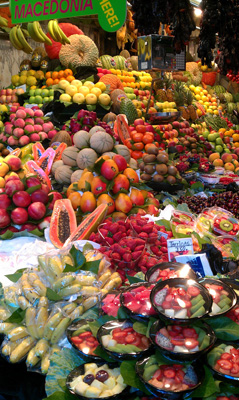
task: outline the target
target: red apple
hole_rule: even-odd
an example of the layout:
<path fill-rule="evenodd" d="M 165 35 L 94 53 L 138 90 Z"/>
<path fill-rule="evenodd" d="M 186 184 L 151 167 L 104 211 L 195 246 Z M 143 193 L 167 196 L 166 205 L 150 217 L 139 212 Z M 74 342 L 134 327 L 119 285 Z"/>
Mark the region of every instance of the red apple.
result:
<path fill-rule="evenodd" d="M 11 213 L 11 218 L 13 222 L 13 223 L 21 225 L 25 223 L 28 219 L 28 214 L 25 208 L 20 207 L 16 207 Z"/>
<path fill-rule="evenodd" d="M 35 202 L 31 204 L 30 204 L 28 208 L 28 213 L 30 217 L 31 218 L 35 220 L 39 220 L 43 218 L 44 217 L 46 212 L 46 208 L 44 204 L 40 202 Z"/>
<path fill-rule="evenodd" d="M 40 189 L 38 190 L 37 190 L 31 194 L 31 200 L 33 203 L 36 202 L 40 202 L 44 204 L 47 204 L 48 200 L 48 195 L 45 190 Z"/>
<path fill-rule="evenodd" d="M 0 228 L 4 228 L 10 224 L 11 222 L 11 220 L 8 212 L 4 209 L 0 209 Z"/>

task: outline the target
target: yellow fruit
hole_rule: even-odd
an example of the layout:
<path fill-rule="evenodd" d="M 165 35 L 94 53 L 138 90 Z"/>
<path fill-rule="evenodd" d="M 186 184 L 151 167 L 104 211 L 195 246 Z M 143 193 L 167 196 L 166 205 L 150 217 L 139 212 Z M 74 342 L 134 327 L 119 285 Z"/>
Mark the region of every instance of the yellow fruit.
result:
<path fill-rule="evenodd" d="M 24 75 L 20 77 L 19 82 L 20 85 L 26 84 L 27 80 L 27 76 Z"/>
<path fill-rule="evenodd" d="M 5 113 L 3 112 L 8 112 L 8 109 L 6 105 L 4 104 L 2 105 L 0 105 L 0 114 Z"/>
<path fill-rule="evenodd" d="M 12 84 L 15 86 L 17 86 L 18 83 L 20 79 L 20 76 L 18 75 L 13 75 L 11 79 Z"/>
<path fill-rule="evenodd" d="M 35 76 L 36 75 L 36 71 L 34 70 L 30 70 L 28 71 L 27 72 L 27 76 Z"/>
<path fill-rule="evenodd" d="M 5 181 L 3 177 L 0 177 L 0 188 L 4 188 L 5 186 Z"/>
<path fill-rule="evenodd" d="M 27 76 L 28 75 L 28 71 L 24 71 L 26 70 L 22 71 L 21 70 L 20 76 Z"/>
<path fill-rule="evenodd" d="M 69 94 L 63 93 L 65 94 L 61 94 L 59 98 L 60 102 L 71 102 L 72 100 L 71 96 Z"/>
<path fill-rule="evenodd" d="M 35 77 L 33 76 L 28 76 L 26 80 L 26 84 L 29 86 L 36 85 L 37 83 L 37 81 Z"/>
<path fill-rule="evenodd" d="M 95 87 L 99 88 L 103 93 L 106 89 L 106 85 L 102 82 L 97 82 L 95 85 Z"/>

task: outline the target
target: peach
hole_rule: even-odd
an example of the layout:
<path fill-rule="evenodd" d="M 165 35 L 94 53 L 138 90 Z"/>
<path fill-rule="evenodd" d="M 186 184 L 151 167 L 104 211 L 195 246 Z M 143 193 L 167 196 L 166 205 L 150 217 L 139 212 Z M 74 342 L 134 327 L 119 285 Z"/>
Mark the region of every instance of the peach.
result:
<path fill-rule="evenodd" d="M 21 162 L 20 158 L 17 157 L 12 155 L 10 155 L 6 157 L 4 161 L 9 165 L 12 171 L 18 171 L 21 167 Z"/>
<path fill-rule="evenodd" d="M 20 128 L 24 128 L 25 126 L 25 121 L 23 119 L 19 118 L 18 118 L 13 121 L 13 125 Z"/>
<path fill-rule="evenodd" d="M 34 126 L 32 125 L 27 125 L 26 127 L 25 125 L 24 132 L 24 133 L 28 135 L 34 133 Z"/>
<path fill-rule="evenodd" d="M 35 123 L 41 125 L 45 124 L 44 123 L 44 121 L 41 117 L 37 117 L 36 119 L 35 117 Z"/>
<path fill-rule="evenodd" d="M 233 158 L 232 159 L 232 155 L 227 153 L 225 153 L 221 156 L 221 160 L 222 159 L 224 163 L 231 163 Z"/>
<path fill-rule="evenodd" d="M 10 146 L 17 146 L 18 144 L 18 139 L 15 139 L 11 136 L 10 136 L 7 141 Z"/>
<path fill-rule="evenodd" d="M 225 170 L 227 170 L 234 171 L 235 167 L 234 166 L 231 162 L 227 162 L 227 164 L 226 162 L 224 166 Z"/>
<path fill-rule="evenodd" d="M 25 136 L 20 137 L 19 141 L 19 145 L 22 146 L 24 146 L 30 143 L 30 138 L 28 136 L 24 135 Z"/>
<path fill-rule="evenodd" d="M 28 116 L 30 117 L 34 117 L 34 111 L 31 109 L 26 109 L 25 111 Z"/>
<path fill-rule="evenodd" d="M 220 154 L 218 153 L 212 153 L 209 157 L 209 161 L 212 163 L 214 160 L 219 159 L 220 159 Z"/>
<path fill-rule="evenodd" d="M 24 110 L 18 109 L 16 112 L 16 118 L 18 118 L 25 119 L 27 115 L 25 111 Z"/>
<path fill-rule="evenodd" d="M 35 142 L 40 141 L 40 137 L 38 133 L 32 133 L 30 136 L 30 140 L 31 142 Z"/>
<path fill-rule="evenodd" d="M 220 159 L 216 159 L 213 161 L 213 165 L 216 167 L 223 167 L 224 164 L 222 160 Z"/>
<path fill-rule="evenodd" d="M 43 110 L 35 110 L 34 115 L 36 117 L 43 117 L 44 115 L 45 114 L 41 111 Z"/>
<path fill-rule="evenodd" d="M 14 136 L 18 138 L 19 138 L 24 135 L 24 130 L 21 128 L 15 128 L 12 133 L 13 133 Z"/>
<path fill-rule="evenodd" d="M 4 132 L 9 135 L 10 133 L 11 135 L 12 131 L 13 125 L 11 124 L 6 124 L 4 128 Z"/>
<path fill-rule="evenodd" d="M 25 122 L 26 126 L 27 124 L 34 125 L 34 120 L 31 118 L 26 118 Z"/>

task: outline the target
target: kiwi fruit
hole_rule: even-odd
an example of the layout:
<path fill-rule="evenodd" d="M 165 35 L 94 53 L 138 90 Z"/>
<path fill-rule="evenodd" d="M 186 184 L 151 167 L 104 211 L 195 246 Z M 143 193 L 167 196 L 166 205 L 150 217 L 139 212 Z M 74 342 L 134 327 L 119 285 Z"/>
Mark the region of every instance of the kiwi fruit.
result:
<path fill-rule="evenodd" d="M 190 142 L 187 140 L 185 140 L 184 143 L 185 146 L 189 147 L 190 146 Z"/>
<path fill-rule="evenodd" d="M 194 142 L 192 145 L 191 143 L 191 148 L 194 149 L 198 148 L 197 147 L 197 146 Z"/>
<path fill-rule="evenodd" d="M 219 225 L 222 230 L 226 232 L 228 232 L 232 230 L 233 228 L 233 224 L 229 221 L 227 221 L 223 220 L 222 222 L 221 220 Z"/>
<path fill-rule="evenodd" d="M 159 175 L 166 175 L 168 173 L 168 169 L 167 165 L 163 164 L 159 164 L 157 165 L 156 166 L 156 170 Z"/>
<path fill-rule="evenodd" d="M 148 174 L 145 173 L 141 175 L 141 179 L 144 181 L 150 181 L 152 178 L 152 176 Z"/>
<path fill-rule="evenodd" d="M 0 150 L 1 152 L 4 148 L 4 144 L 0 143 Z"/>
<path fill-rule="evenodd" d="M 159 183 L 164 181 L 164 177 L 163 176 L 159 174 L 155 174 L 153 177 L 153 181 L 156 182 L 158 182 Z"/>
<path fill-rule="evenodd" d="M 157 155 L 158 153 L 158 148 L 154 145 L 150 145 L 152 146 L 148 147 L 147 152 L 149 154 Z"/>
<path fill-rule="evenodd" d="M 143 163 L 145 162 L 141 162 L 139 165 L 140 170 L 143 171 L 144 171 L 145 164 Z"/>
<path fill-rule="evenodd" d="M 4 156 L 4 157 L 10 154 L 10 151 L 6 148 L 5 147 L 2 151 L 2 156 Z"/>
<path fill-rule="evenodd" d="M 176 182 L 176 178 L 174 176 L 170 175 L 168 175 L 167 180 L 168 183 L 171 184 L 175 184 Z"/>
<path fill-rule="evenodd" d="M 151 163 L 155 162 L 157 158 L 156 159 L 156 155 L 152 154 L 145 154 L 147 155 L 143 155 L 143 162 L 146 163 Z"/>
<path fill-rule="evenodd" d="M 174 176 L 176 176 L 177 172 L 177 168 L 174 166 L 168 166 L 168 174 Z"/>
<path fill-rule="evenodd" d="M 159 153 L 157 156 L 157 160 L 159 163 L 166 164 L 168 163 L 168 157 L 167 155 L 163 153 Z"/>
<path fill-rule="evenodd" d="M 145 164 L 144 171 L 147 175 L 148 174 L 152 175 L 155 171 L 155 165 L 149 164 L 147 164 L 146 166 Z"/>

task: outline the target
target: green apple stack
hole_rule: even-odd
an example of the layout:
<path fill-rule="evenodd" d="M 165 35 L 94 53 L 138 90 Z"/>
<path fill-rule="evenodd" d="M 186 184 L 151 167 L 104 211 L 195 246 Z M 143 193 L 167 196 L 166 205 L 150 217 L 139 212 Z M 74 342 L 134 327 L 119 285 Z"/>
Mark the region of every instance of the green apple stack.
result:
<path fill-rule="evenodd" d="M 42 107 L 42 105 L 51 101 L 53 101 L 54 97 L 54 90 L 52 89 L 45 88 L 43 89 L 37 88 L 35 89 L 30 89 L 29 92 L 29 98 L 28 103 L 31 104 L 36 104 L 40 107 Z"/>
<path fill-rule="evenodd" d="M 203 137 L 208 140 L 215 152 L 218 152 L 219 154 L 226 153 L 230 153 L 230 151 L 227 147 L 227 146 L 223 141 L 222 136 L 221 138 L 220 133 L 213 131 L 211 132 L 207 130 L 202 133 Z"/>

